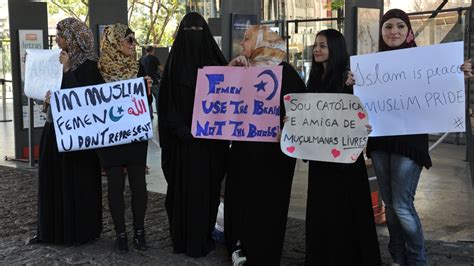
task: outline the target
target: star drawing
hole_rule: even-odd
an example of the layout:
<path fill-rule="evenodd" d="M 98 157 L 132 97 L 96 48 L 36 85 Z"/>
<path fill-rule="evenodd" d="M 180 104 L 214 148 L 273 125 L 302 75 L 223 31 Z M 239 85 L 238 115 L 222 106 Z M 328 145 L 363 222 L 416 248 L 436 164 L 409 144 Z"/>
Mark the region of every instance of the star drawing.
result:
<path fill-rule="evenodd" d="M 256 88 L 257 88 L 257 92 L 259 92 L 261 90 L 265 92 L 265 87 L 268 82 L 263 82 L 263 79 L 261 82 L 253 86 Z"/>

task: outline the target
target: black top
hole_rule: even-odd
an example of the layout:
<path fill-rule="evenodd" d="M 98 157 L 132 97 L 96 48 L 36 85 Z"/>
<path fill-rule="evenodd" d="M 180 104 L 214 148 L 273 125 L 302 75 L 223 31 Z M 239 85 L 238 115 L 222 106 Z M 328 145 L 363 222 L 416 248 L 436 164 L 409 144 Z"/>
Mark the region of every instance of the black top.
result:
<path fill-rule="evenodd" d="M 104 83 L 103 79 L 97 67 L 97 62 L 92 60 L 86 60 L 73 71 L 68 71 L 64 73 L 61 85 L 61 89 L 69 89 L 78 87 L 87 86 Z M 53 121 L 52 112 L 50 107 L 47 111 L 47 116 L 46 120 L 52 123 Z"/>
<path fill-rule="evenodd" d="M 380 150 L 392 153 L 397 153 L 410 158 L 418 164 L 428 169 L 432 166 L 431 158 L 430 158 L 428 150 L 428 134 L 418 134 L 416 135 L 388 136 L 384 137 L 370 137 L 368 142 L 367 149 L 367 156 L 370 157 L 370 153 L 376 150 Z"/>
<path fill-rule="evenodd" d="M 158 68 L 161 64 L 159 60 L 156 56 L 147 54 L 140 59 L 140 62 L 143 66 L 145 71 L 145 75 L 147 75 L 151 77 L 153 81 L 154 84 L 157 84 L 159 80 L 158 73 Z"/>

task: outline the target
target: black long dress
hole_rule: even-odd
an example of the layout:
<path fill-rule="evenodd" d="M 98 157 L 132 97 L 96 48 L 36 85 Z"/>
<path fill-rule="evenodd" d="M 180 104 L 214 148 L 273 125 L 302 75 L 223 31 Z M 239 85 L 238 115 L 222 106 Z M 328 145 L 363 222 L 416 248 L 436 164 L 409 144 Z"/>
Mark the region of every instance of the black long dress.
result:
<path fill-rule="evenodd" d="M 57 146 L 53 122 L 46 122 L 43 129 L 40 145 L 39 170 L 38 219 L 38 239 L 44 242 L 60 244 L 80 244 L 98 238 L 102 230 L 102 198 L 101 175 L 99 161 L 94 150 L 76 151 L 64 153 L 59 153 Z M 76 69 L 64 74 L 62 82 L 61 89 L 92 85 L 100 83 L 101 78 L 95 61 L 87 60 Z"/>
<path fill-rule="evenodd" d="M 225 174 L 228 156 L 229 142 L 217 140 L 197 139 L 191 135 L 191 126 L 197 74 L 198 68 L 204 66 L 219 66 L 228 65 L 210 32 L 209 28 L 202 16 L 196 13 L 189 13 L 183 18 L 164 70 L 159 96 L 158 112 L 162 167 L 168 185 L 165 204 L 168 215 L 170 227 L 170 233 L 175 253 L 185 253 L 192 257 L 206 256 L 215 246 L 212 236 L 220 199 L 221 182 Z M 191 27 L 199 28 L 202 30 L 184 30 Z"/>
<path fill-rule="evenodd" d="M 381 261 L 370 194 L 369 182 L 363 154 L 361 154 L 355 163 L 349 164 L 315 161 L 309 161 L 309 175 L 307 197 L 306 226 L 306 264 L 311 265 L 381 265 Z M 351 87 L 345 87 L 343 93 L 352 93 Z M 309 92 L 313 90 L 308 88 Z"/>
<path fill-rule="evenodd" d="M 231 147 L 228 172 L 225 187 L 224 215 L 225 235 L 230 255 L 236 248 L 237 241 L 240 241 L 244 253 L 247 258 L 247 264 L 254 265 L 279 265 L 281 257 L 285 233 L 292 183 L 296 160 L 287 156 L 281 151 L 279 143 L 233 141 Z M 284 95 L 290 93 L 299 93 L 305 91 L 305 85 L 295 70 L 287 63 L 283 62 L 282 84 L 280 100 L 281 108 L 280 116 L 282 121 L 285 114 L 283 100 Z"/>

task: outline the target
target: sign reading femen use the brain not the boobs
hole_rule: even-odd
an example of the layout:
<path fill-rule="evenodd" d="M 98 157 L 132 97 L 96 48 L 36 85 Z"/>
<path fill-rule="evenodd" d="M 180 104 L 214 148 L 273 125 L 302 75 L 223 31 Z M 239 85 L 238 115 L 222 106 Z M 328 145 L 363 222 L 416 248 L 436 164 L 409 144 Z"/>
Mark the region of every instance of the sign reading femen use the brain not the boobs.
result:
<path fill-rule="evenodd" d="M 357 96 L 346 94 L 320 93 L 303 93 L 301 94 L 289 94 L 284 97 L 285 108 L 287 117 L 283 129 L 281 137 L 281 150 L 290 157 L 320 161 L 344 163 L 351 163 L 355 162 L 366 145 L 368 138 L 368 134 L 366 125 L 368 125 L 368 116 L 363 106 Z"/>
<path fill-rule="evenodd" d="M 278 134 L 280 130 L 280 98 L 282 70 L 282 66 L 274 66 L 270 67 L 206 67 L 199 69 L 198 73 L 191 131 L 194 137 L 201 138 L 248 141 L 278 142 Z"/>

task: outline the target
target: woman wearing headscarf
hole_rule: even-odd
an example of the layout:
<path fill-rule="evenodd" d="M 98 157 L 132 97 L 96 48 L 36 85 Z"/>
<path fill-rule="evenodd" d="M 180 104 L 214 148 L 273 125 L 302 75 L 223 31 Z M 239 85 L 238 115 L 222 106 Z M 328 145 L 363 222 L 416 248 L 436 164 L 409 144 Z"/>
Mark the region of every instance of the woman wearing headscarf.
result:
<path fill-rule="evenodd" d="M 428 150 L 428 134 L 424 134 L 378 137 L 370 137 L 367 148 L 367 155 L 372 158 L 373 165 L 379 186 L 382 198 L 385 204 L 386 218 L 390 237 L 389 249 L 394 263 L 402 265 L 426 265 L 427 260 L 421 223 L 414 205 L 414 198 L 421 172 L 423 167 L 429 169 L 432 165 Z M 408 15 L 400 9 L 392 9 L 385 13 L 380 23 L 379 51 L 388 51 L 416 47 L 415 38 Z M 461 66 L 466 78 L 472 76 L 470 59 Z"/>
<path fill-rule="evenodd" d="M 293 177 L 296 160 L 285 155 L 280 149 L 280 144 L 276 142 L 259 142 L 233 141 L 230 152 L 229 168 L 226 179 L 224 213 L 225 234 L 228 250 L 235 266 L 244 263 L 251 265 L 279 265 L 282 252 Z M 242 50 L 241 55 L 233 59 L 229 64 L 233 66 L 283 66 L 280 100 L 280 129 L 283 125 L 283 120 L 285 113 L 283 98 L 287 93 L 297 93 L 305 91 L 305 85 L 294 68 L 283 60 L 286 55 L 285 43 L 279 35 L 265 26 L 250 26 L 245 32 L 241 44 Z"/>
<path fill-rule="evenodd" d="M 124 214 L 125 210 L 124 203 L 124 198 L 125 178 L 123 170 L 125 168 L 127 172 L 128 180 L 132 194 L 131 205 L 133 217 L 133 221 L 134 235 L 133 240 L 134 248 L 141 251 L 147 250 L 145 235 L 144 221 L 147 205 L 148 194 L 146 186 L 145 171 L 147 155 L 148 141 L 142 141 L 133 143 L 97 149 L 101 165 L 105 170 L 107 175 L 108 193 L 108 199 L 109 207 L 114 224 L 114 228 L 116 233 L 115 250 L 120 253 L 124 253 L 128 252 L 128 239 L 125 222 Z M 103 78 L 107 83 L 139 77 L 143 77 L 145 73 L 143 66 L 136 59 L 135 54 L 136 40 L 134 36 L 134 32 L 126 25 L 118 23 L 105 28 L 100 47 L 101 55 L 99 60 L 98 67 Z M 148 100 L 150 104 L 150 96 L 148 93 Z"/>
<path fill-rule="evenodd" d="M 57 146 L 51 110 L 47 109 L 47 121 L 44 126 L 40 146 L 39 169 L 38 222 L 38 229 L 36 241 L 61 244 L 79 244 L 99 238 L 102 228 L 102 193 L 100 168 L 98 158 L 93 150 L 78 151 L 63 153 L 59 153 Z M 101 78 L 97 68 L 96 57 L 93 47 L 93 36 L 91 30 L 82 22 L 73 18 L 66 18 L 57 24 L 56 42 L 62 50 L 59 59 L 63 66 L 63 76 L 61 89 L 73 88 L 101 83 Z M 49 92 L 45 102 L 49 102 Z"/>
<path fill-rule="evenodd" d="M 316 161 L 309 161 L 309 166 L 306 217 L 306 265 L 381 265 L 381 260 L 371 201 L 368 177 L 363 154 L 360 154 L 357 160 L 351 164 Z M 328 29 L 318 32 L 313 48 L 312 66 L 307 85 L 308 92 L 317 93 L 343 93 L 352 94 L 352 86 L 346 85 L 349 58 L 344 37 L 338 30 Z M 337 190 L 337 195 L 333 192 Z"/>
<path fill-rule="evenodd" d="M 204 256 L 215 247 L 212 234 L 215 225 L 220 196 L 221 183 L 226 170 L 229 142 L 220 140 L 198 139 L 194 138 L 191 133 L 191 125 L 198 68 L 206 66 L 222 66 L 227 64 L 203 17 L 197 13 L 188 13 L 181 22 L 163 73 L 159 99 L 159 138 L 162 151 L 162 168 L 168 185 L 165 205 L 168 215 L 170 227 L 170 233 L 175 253 L 185 253 L 192 257 L 199 257 Z"/>

